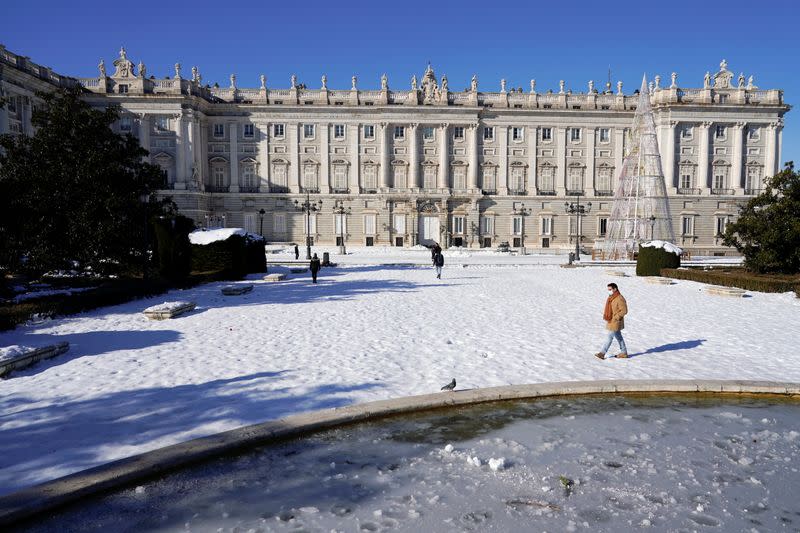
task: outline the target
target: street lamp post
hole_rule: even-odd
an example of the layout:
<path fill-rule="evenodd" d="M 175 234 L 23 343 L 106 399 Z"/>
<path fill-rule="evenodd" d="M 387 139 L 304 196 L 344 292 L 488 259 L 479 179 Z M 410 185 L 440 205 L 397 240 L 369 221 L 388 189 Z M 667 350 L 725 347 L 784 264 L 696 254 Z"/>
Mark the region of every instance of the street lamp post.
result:
<path fill-rule="evenodd" d="M 479 226 L 476 222 L 471 222 L 470 228 L 472 233 L 473 245 L 477 240 L 478 244 L 478 247 L 480 247 L 480 243 L 479 241 L 480 237 L 479 230 Z"/>
<path fill-rule="evenodd" d="M 262 207 L 258 212 L 260 220 L 260 230 L 259 234 L 263 237 L 263 225 L 264 217 L 266 212 Z"/>
<path fill-rule="evenodd" d="M 303 211 L 305 213 L 306 221 L 306 253 L 307 251 L 306 259 L 311 259 L 311 247 L 310 224 L 310 214 L 321 209 L 322 204 L 322 200 L 318 200 L 311 203 L 310 199 L 309 192 L 306 192 L 306 200 L 301 203 L 296 200 L 294 201 L 295 209 L 299 211 Z"/>
<path fill-rule="evenodd" d="M 351 215 L 351 207 L 345 208 L 342 202 L 340 200 L 338 205 L 333 209 L 334 214 L 339 215 L 340 237 L 340 242 L 339 251 L 340 255 L 346 255 L 345 236 L 345 229 L 346 215 Z"/>
<path fill-rule="evenodd" d="M 654 236 L 654 226 L 656 219 L 657 218 L 653 215 L 652 214 L 649 218 L 650 228 L 650 240 L 653 240 Z"/>
<path fill-rule="evenodd" d="M 524 239 L 525 235 L 525 225 L 524 223 L 525 217 L 531 214 L 531 208 L 526 208 L 524 203 L 520 202 L 514 202 L 512 206 L 513 210 L 515 214 L 520 216 L 521 220 L 520 235 L 520 252 L 523 256 L 526 254 Z"/>
<path fill-rule="evenodd" d="M 575 260 L 579 262 L 580 256 L 581 230 L 581 221 L 580 219 L 591 211 L 592 203 L 590 202 L 585 206 L 580 204 L 580 195 L 576 195 L 576 203 L 565 202 L 565 212 L 568 214 L 574 214 L 575 216 L 576 239 Z"/>
<path fill-rule="evenodd" d="M 143 246 L 142 255 L 142 279 L 146 280 L 148 276 L 147 272 L 148 262 L 148 217 L 150 198 L 150 194 L 144 193 L 140 196 L 140 200 L 143 204 L 144 208 Z"/>

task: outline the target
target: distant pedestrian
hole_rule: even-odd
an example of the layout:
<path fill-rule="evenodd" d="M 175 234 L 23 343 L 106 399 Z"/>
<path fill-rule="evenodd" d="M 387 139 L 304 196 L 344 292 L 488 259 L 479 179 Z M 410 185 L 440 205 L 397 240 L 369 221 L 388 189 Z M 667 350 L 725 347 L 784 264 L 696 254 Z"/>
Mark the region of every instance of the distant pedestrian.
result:
<path fill-rule="evenodd" d="M 434 243 L 433 247 L 431 249 L 432 259 L 432 263 L 435 267 L 436 263 L 436 255 L 442 251 L 442 250 L 438 243 Z"/>
<path fill-rule="evenodd" d="M 310 262 L 310 269 L 312 276 L 313 283 L 316 284 L 317 282 L 317 276 L 319 271 L 321 267 L 320 261 L 316 253 L 314 253 L 312 258 Z"/>
<path fill-rule="evenodd" d="M 440 248 L 434 257 L 434 264 L 437 275 L 437 279 L 441 279 L 442 268 L 444 264 L 444 258 Z"/>
<path fill-rule="evenodd" d="M 595 356 L 601 359 L 605 359 L 606 353 L 610 347 L 614 339 L 618 341 L 621 351 L 615 356 L 618 358 L 628 358 L 626 346 L 621 332 L 624 327 L 624 317 L 628 312 L 627 304 L 625 299 L 618 290 L 618 286 L 614 283 L 609 283 L 607 286 L 609 293 L 605 306 L 603 317 L 607 324 L 606 329 L 609 331 L 608 336 L 600 352 L 596 353 Z"/>
<path fill-rule="evenodd" d="M 298 260 L 299 258 L 299 249 L 297 244 L 294 245 L 294 249 L 295 259 Z"/>

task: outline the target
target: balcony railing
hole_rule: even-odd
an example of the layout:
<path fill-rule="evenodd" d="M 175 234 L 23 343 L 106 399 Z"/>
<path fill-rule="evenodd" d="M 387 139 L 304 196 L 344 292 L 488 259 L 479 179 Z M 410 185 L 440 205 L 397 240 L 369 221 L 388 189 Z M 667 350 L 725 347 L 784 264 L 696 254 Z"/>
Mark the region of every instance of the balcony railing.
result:
<path fill-rule="evenodd" d="M 289 187 L 287 186 L 283 186 L 271 185 L 269 189 L 270 194 L 271 193 L 288 193 L 289 191 Z"/>
<path fill-rule="evenodd" d="M 543 196 L 554 196 L 556 195 L 556 191 L 552 189 L 539 189 L 537 192 L 538 195 Z"/>
<path fill-rule="evenodd" d="M 701 189 L 697 188 L 678 188 L 677 190 L 678 194 L 683 195 L 700 195 L 701 193 Z"/>
<path fill-rule="evenodd" d="M 348 188 L 334 188 L 330 191 L 334 194 L 349 194 L 349 192 L 350 192 Z"/>
<path fill-rule="evenodd" d="M 599 189 L 595 191 L 595 195 L 598 196 L 612 196 L 614 191 L 610 190 L 599 190 Z"/>
<path fill-rule="evenodd" d="M 206 187 L 206 191 L 213 193 L 227 193 L 228 191 L 228 186 L 216 186 L 212 185 Z"/>
<path fill-rule="evenodd" d="M 510 189 L 508 192 L 509 195 L 522 196 L 528 195 L 526 190 L 514 189 Z"/>
<path fill-rule="evenodd" d="M 259 187 L 257 186 L 246 186 L 248 187 L 242 186 L 244 187 L 240 187 L 239 191 L 242 193 L 258 193 L 259 191 Z"/>
<path fill-rule="evenodd" d="M 319 194 L 320 190 L 319 188 L 301 187 L 301 191 L 300 192 L 304 194 L 306 193 L 313 194 Z"/>
<path fill-rule="evenodd" d="M 483 195 L 496 195 L 497 193 L 496 189 L 483 189 L 482 192 Z"/>
<path fill-rule="evenodd" d="M 761 188 L 747 188 L 743 191 L 745 195 L 759 195 L 764 190 Z"/>
<path fill-rule="evenodd" d="M 734 193 L 734 189 L 724 188 L 712 188 L 711 190 L 711 194 L 714 195 L 733 195 Z"/>
<path fill-rule="evenodd" d="M 581 189 L 582 190 L 573 190 L 567 189 L 566 195 L 569 196 L 583 196 L 585 193 L 585 191 Z"/>

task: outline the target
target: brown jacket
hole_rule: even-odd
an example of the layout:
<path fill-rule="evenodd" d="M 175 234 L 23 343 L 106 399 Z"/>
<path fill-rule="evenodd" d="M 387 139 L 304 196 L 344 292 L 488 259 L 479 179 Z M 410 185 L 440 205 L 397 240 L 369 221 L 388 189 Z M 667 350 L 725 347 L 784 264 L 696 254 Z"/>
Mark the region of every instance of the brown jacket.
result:
<path fill-rule="evenodd" d="M 611 301 L 612 317 L 607 323 L 607 329 L 611 331 L 621 331 L 624 327 L 624 317 L 628 311 L 626 299 L 620 294 Z"/>

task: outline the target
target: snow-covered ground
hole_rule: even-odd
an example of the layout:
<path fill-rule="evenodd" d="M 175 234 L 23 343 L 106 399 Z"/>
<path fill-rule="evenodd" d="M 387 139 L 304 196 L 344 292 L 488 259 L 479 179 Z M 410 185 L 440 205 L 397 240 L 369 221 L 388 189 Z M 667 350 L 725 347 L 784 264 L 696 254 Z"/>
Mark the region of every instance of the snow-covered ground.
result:
<path fill-rule="evenodd" d="M 309 274 L 290 275 L 288 282 L 268 283 L 253 275 L 254 291 L 244 296 L 222 296 L 220 282 L 0 333 L 0 346 L 70 343 L 70 352 L 23 371 L 0 383 L 0 493 L 180 441 L 299 412 L 379 399 L 433 392 L 455 377 L 459 388 L 567 380 L 662 378 L 756 379 L 800 381 L 800 355 L 796 349 L 800 302 L 793 294 L 752 294 L 746 298 L 726 298 L 702 293 L 700 284 L 682 281 L 670 286 L 651 285 L 638 278 L 608 277 L 603 268 L 561 269 L 564 257 L 526 256 L 516 265 L 490 261 L 493 256 L 448 251 L 442 281 L 428 266 L 364 264 L 381 257 L 356 252 L 336 268 L 322 269 L 319 285 L 311 285 Z M 608 281 L 618 282 L 630 309 L 625 332 L 631 359 L 601 361 L 593 357 L 605 335 L 602 313 Z M 166 300 L 196 300 L 198 309 L 171 321 L 149 321 L 140 311 Z M 424 265 L 431 254 L 423 250 L 409 253 Z"/>

